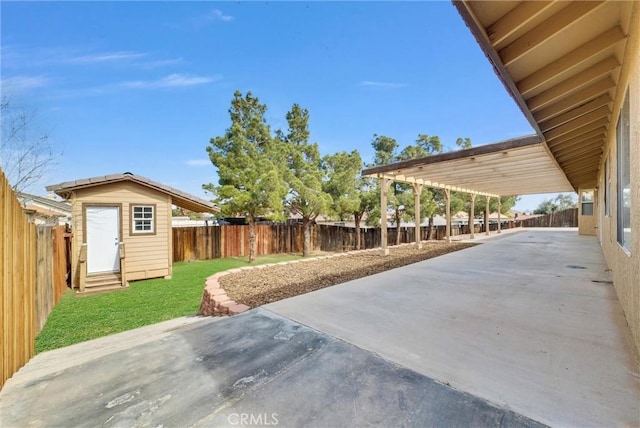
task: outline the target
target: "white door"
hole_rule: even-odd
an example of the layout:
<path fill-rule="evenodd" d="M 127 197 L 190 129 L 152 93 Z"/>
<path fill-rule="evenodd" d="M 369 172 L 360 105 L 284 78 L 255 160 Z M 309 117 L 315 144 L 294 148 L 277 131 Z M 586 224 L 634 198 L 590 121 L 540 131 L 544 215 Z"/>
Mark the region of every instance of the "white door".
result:
<path fill-rule="evenodd" d="M 120 272 L 119 245 L 120 230 L 119 232 L 120 218 L 119 207 L 113 206 L 87 206 L 85 214 L 86 221 L 87 257 L 87 274 L 103 272 Z"/>

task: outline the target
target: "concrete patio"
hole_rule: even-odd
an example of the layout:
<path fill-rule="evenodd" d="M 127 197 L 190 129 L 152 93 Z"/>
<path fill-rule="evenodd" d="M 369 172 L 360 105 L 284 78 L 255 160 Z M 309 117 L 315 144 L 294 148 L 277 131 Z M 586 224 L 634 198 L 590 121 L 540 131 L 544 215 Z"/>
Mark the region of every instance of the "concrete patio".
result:
<path fill-rule="evenodd" d="M 576 235 L 575 230 L 524 230 L 491 237 L 476 247 L 279 302 L 230 318 L 183 318 L 37 355 L 0 391 L 0 426 L 7 426 L 275 426 L 541 426 L 637 426 L 640 422 L 640 387 L 637 355 L 595 238 Z"/>
<path fill-rule="evenodd" d="M 544 229 L 519 230 L 485 239 L 483 245 L 269 305 L 267 309 L 371 351 L 412 370 L 515 411 L 543 423 L 556 426 L 640 426 L 640 385 L 638 357 L 595 236 L 579 236 L 576 229 Z"/>

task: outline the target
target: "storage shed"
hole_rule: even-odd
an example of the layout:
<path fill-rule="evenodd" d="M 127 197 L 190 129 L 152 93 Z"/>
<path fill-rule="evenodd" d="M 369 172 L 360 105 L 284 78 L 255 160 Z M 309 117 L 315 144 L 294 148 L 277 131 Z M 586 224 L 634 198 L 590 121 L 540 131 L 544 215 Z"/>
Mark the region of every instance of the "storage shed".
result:
<path fill-rule="evenodd" d="M 71 284 L 81 292 L 91 292 L 111 290 L 127 287 L 129 281 L 161 277 L 172 278 L 172 204 L 196 212 L 219 212 L 218 208 L 210 202 L 141 176 L 125 173 L 89 178 L 48 186 L 46 190 L 51 191 L 71 202 L 73 227 Z"/>

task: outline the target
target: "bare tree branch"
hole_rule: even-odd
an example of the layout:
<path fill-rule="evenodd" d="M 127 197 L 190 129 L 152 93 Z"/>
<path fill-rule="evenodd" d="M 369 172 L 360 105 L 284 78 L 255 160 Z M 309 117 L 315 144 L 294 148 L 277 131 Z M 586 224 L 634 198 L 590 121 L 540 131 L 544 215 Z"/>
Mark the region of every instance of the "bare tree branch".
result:
<path fill-rule="evenodd" d="M 0 104 L 1 110 L 1 119 L 2 137 L 0 141 L 0 166 L 15 191 L 21 191 L 38 182 L 55 164 L 59 156 L 52 148 L 48 132 L 41 130 L 37 125 L 37 113 L 20 106 L 14 106 L 9 98 L 3 97 Z"/>

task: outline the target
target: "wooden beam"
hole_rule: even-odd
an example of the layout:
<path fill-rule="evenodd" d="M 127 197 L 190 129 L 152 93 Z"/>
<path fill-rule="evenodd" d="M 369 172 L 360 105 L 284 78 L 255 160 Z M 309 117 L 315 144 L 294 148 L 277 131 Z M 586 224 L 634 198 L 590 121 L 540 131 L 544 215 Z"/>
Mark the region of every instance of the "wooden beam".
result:
<path fill-rule="evenodd" d="M 544 133 L 547 140 L 550 141 L 563 135 L 565 135 L 584 126 L 595 122 L 599 119 L 609 117 L 610 113 L 608 106 L 603 106 L 599 108 L 576 118 L 575 119 L 554 128 Z"/>
<path fill-rule="evenodd" d="M 597 176 L 598 170 L 596 169 L 591 171 L 585 172 L 578 174 L 573 174 L 571 180 L 572 178 L 572 182 L 574 182 L 579 184 L 583 184 L 586 182 L 594 182 L 597 180 Z M 584 187 L 582 186 L 574 185 L 576 186 L 574 187 Z"/>
<path fill-rule="evenodd" d="M 588 137 L 585 135 L 571 140 L 570 144 L 559 145 L 553 148 L 553 152 L 554 156 L 561 156 L 569 152 L 574 151 L 579 148 L 587 145 L 603 144 L 605 140 L 603 135 Z"/>
<path fill-rule="evenodd" d="M 528 99 L 527 104 L 533 113 L 558 99 L 566 96 L 588 84 L 598 79 L 621 66 L 614 56 L 610 56 L 604 60 L 585 70 L 567 79 L 547 90 L 539 94 Z"/>
<path fill-rule="evenodd" d="M 517 82 L 516 85 L 521 94 L 524 96 L 554 78 L 566 73 L 570 70 L 581 64 L 585 61 L 626 38 L 620 27 L 616 26 L 598 35 L 589 41 L 579 47 Z"/>
<path fill-rule="evenodd" d="M 562 135 L 566 138 L 573 138 L 578 136 L 583 135 L 588 132 L 598 128 L 609 123 L 609 119 L 607 117 L 591 122 L 579 128 L 573 130 Z M 550 145 L 553 140 L 549 140 Z"/>
<path fill-rule="evenodd" d="M 613 101 L 609 94 L 605 94 L 581 106 L 568 111 L 567 112 L 539 124 L 544 133 L 545 132 L 556 127 L 575 119 L 602 106 L 606 106 Z"/>
<path fill-rule="evenodd" d="M 586 148 L 601 147 L 604 145 L 604 139 L 601 137 L 597 137 L 583 140 L 579 143 L 572 146 L 566 147 L 561 146 L 553 152 L 557 160 L 565 160 L 566 157 L 576 154 L 578 154 Z"/>
<path fill-rule="evenodd" d="M 419 184 L 413 184 L 414 200 L 414 208 L 415 214 L 414 218 L 415 226 L 415 237 L 416 246 L 419 250 L 422 248 L 421 229 L 421 215 L 420 208 L 421 210 L 420 203 L 421 194 L 423 189 L 423 185 Z"/>
<path fill-rule="evenodd" d="M 485 233 L 487 236 L 490 235 L 489 219 L 490 207 L 490 197 L 486 195 L 485 212 L 484 217 Z"/>
<path fill-rule="evenodd" d="M 518 30 L 523 27 L 541 13 L 552 5 L 553 1 L 526 1 L 521 3 L 493 24 L 487 28 L 487 34 L 492 45 L 494 46 L 498 45 Z"/>
<path fill-rule="evenodd" d="M 573 175 L 582 174 L 591 174 L 598 171 L 598 166 L 599 158 L 597 158 L 593 161 L 589 162 L 585 162 L 574 164 L 569 164 L 565 166 L 565 168 L 569 174 Z"/>
<path fill-rule="evenodd" d="M 475 230 L 475 221 L 474 223 L 475 215 L 475 201 L 476 195 L 471 193 L 470 198 L 470 208 L 468 225 L 470 233 L 470 239 L 474 239 L 476 237 L 474 236 Z"/>
<path fill-rule="evenodd" d="M 497 232 L 500 233 L 501 233 L 501 200 L 499 196 L 497 200 L 498 204 L 498 211 L 497 209 L 498 219 Z"/>
<path fill-rule="evenodd" d="M 599 160 L 599 156 L 592 157 L 579 157 L 570 159 L 566 161 L 562 162 L 563 167 L 573 169 L 574 171 L 582 169 L 588 169 L 594 165 L 594 158 Z M 597 167 L 597 163 L 595 163 L 596 168 Z"/>
<path fill-rule="evenodd" d="M 615 86 L 615 82 L 608 76 L 593 84 L 541 110 L 533 114 L 538 123 L 542 122 L 578 106 L 580 106 L 603 94 Z"/>
<path fill-rule="evenodd" d="M 577 157 L 590 157 L 597 154 L 602 154 L 602 145 L 599 145 L 595 147 L 592 146 L 586 147 L 580 150 L 570 154 L 566 154 L 561 157 L 558 157 L 559 162 L 565 162 Z"/>
<path fill-rule="evenodd" d="M 387 247 L 387 195 L 391 182 L 391 179 L 383 178 L 381 182 L 381 205 L 380 209 L 381 213 L 381 241 L 382 251 L 385 256 L 389 254 L 389 250 Z"/>
<path fill-rule="evenodd" d="M 603 126 L 601 127 L 589 132 L 576 137 L 570 138 L 566 138 L 566 136 L 557 139 L 553 141 L 553 144 L 548 144 L 552 152 L 559 146 L 571 145 L 577 142 L 579 143 L 585 139 L 589 139 L 595 137 L 602 137 L 606 134 L 607 128 Z"/>
<path fill-rule="evenodd" d="M 446 206 L 445 210 L 446 220 L 446 241 L 447 243 L 451 243 L 451 234 L 450 236 L 451 230 L 451 225 L 450 227 L 451 222 L 450 201 L 451 198 L 449 189 L 445 189 L 444 194 L 445 192 Z"/>
<path fill-rule="evenodd" d="M 571 3 L 560 11 L 551 16 L 504 48 L 500 50 L 499 54 L 505 66 L 509 66 L 528 52 L 551 38 L 558 33 L 603 4 L 605 2 L 599 1 L 577 1 Z"/>

